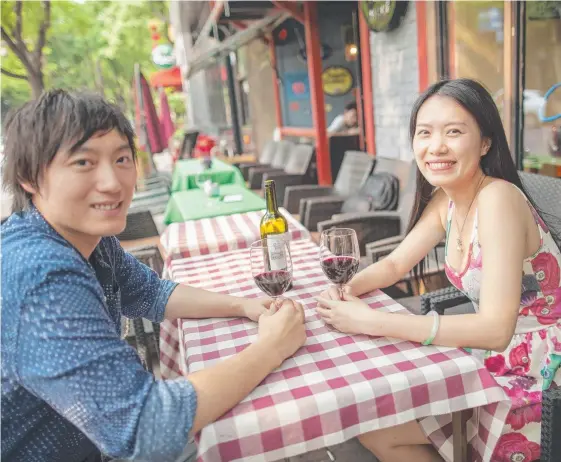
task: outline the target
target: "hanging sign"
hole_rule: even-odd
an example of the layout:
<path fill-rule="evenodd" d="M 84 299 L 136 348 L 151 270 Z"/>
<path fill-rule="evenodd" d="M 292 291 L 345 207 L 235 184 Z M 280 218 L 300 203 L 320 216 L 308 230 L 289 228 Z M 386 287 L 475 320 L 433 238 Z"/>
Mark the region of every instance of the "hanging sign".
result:
<path fill-rule="evenodd" d="M 152 53 L 152 59 L 155 65 L 160 68 L 168 69 L 176 65 L 176 60 L 173 46 L 168 43 L 160 44 L 153 48 Z"/>
<path fill-rule="evenodd" d="M 339 96 L 347 94 L 353 87 L 354 81 L 352 74 L 349 69 L 341 66 L 332 66 L 325 69 L 322 74 L 322 84 L 324 93 L 329 96 Z"/>
<path fill-rule="evenodd" d="M 407 11 L 409 1 L 404 1 L 390 0 L 382 1 L 362 0 L 360 6 L 369 28 L 375 32 L 387 32 L 397 28 L 400 24 Z"/>

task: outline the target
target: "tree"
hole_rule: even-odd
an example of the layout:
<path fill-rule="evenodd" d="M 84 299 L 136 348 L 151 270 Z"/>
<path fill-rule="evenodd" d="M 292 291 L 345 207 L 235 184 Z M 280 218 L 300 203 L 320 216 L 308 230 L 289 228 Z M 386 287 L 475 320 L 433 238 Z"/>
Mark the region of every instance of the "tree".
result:
<path fill-rule="evenodd" d="M 157 19 L 165 21 L 168 14 L 167 3 L 163 1 L 86 1 L 80 2 L 58 1 L 52 2 L 51 23 L 42 52 L 41 68 L 44 88 L 59 88 L 79 90 L 86 89 L 97 91 L 118 104 L 125 110 L 132 112 L 132 82 L 135 63 L 139 63 L 146 76 L 157 69 L 151 61 L 152 43 L 148 26 L 150 20 Z M 18 106 L 29 98 L 30 81 L 7 76 L 13 74 L 27 77 L 27 69 L 11 47 L 6 47 L 8 52 L 2 61 L 4 77 L 1 84 L 3 109 Z M 44 16 L 43 4 L 24 1 L 22 9 L 22 38 L 28 48 L 35 42 Z M 16 6 L 18 2 L 2 0 L 2 25 L 8 35 L 16 28 Z M 8 94 L 9 100 L 3 100 Z"/>
<path fill-rule="evenodd" d="M 37 7 L 41 8 L 40 18 L 34 17 L 36 24 L 34 41 L 29 34 L 25 35 L 23 26 L 24 18 L 24 2 L 20 0 L 13 2 L 3 2 L 1 33 L 2 39 L 17 57 L 25 69 L 25 73 L 18 73 L 2 68 L 1 73 L 12 78 L 28 81 L 34 97 L 38 97 L 42 92 L 44 88 L 43 63 L 43 52 L 47 39 L 47 33 L 51 24 L 51 4 L 49 0 L 42 1 L 40 4 L 35 2 L 26 2 L 26 21 L 28 15 L 37 14 Z M 8 8 L 9 3 L 13 3 L 12 8 Z M 28 46 L 33 43 L 32 49 Z"/>

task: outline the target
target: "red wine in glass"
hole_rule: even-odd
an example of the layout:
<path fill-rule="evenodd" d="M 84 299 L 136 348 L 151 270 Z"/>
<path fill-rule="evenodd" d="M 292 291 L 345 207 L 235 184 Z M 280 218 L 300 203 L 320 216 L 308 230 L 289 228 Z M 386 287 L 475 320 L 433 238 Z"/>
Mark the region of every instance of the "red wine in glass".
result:
<path fill-rule="evenodd" d="M 321 261 L 321 265 L 322 269 L 330 281 L 337 285 L 342 286 L 348 283 L 357 272 L 359 267 L 359 259 L 349 256 L 334 256 L 332 257 L 327 257 Z"/>
<path fill-rule="evenodd" d="M 254 278 L 256 284 L 263 292 L 272 297 L 278 297 L 285 292 L 290 284 L 292 277 L 288 271 L 281 270 L 279 271 L 273 271 L 257 274 Z"/>
<path fill-rule="evenodd" d="M 265 238 L 255 242 L 251 245 L 250 252 L 251 269 L 254 280 L 256 284 L 261 290 L 275 301 L 287 291 L 292 282 L 292 263 L 289 246 L 288 242 L 283 239 L 269 239 Z"/>
<path fill-rule="evenodd" d="M 360 259 L 360 253 L 357 236 L 353 229 L 341 228 L 334 228 L 323 231 L 320 238 L 320 263 L 323 271 L 329 280 L 341 290 L 354 276 L 358 271 Z"/>

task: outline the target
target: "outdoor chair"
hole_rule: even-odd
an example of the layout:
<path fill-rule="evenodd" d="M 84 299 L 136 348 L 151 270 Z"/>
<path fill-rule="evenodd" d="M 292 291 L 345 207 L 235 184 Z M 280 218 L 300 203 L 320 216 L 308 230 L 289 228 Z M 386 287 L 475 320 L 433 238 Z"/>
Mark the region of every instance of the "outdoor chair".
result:
<path fill-rule="evenodd" d="M 133 328 L 132 336 L 138 353 L 147 370 L 154 373 L 154 358 L 159 358 L 159 344 L 160 328 L 158 323 L 151 322 L 142 318 L 137 318 L 132 320 L 128 319 L 129 329 L 131 323 Z M 161 277 L 163 270 L 163 260 L 160 254 L 159 249 L 155 246 L 147 246 L 129 250 L 129 253 L 142 263 L 149 267 L 153 270 Z"/>
<path fill-rule="evenodd" d="M 298 144 L 291 152 L 286 168 L 272 171 L 267 171 L 263 176 L 262 188 L 266 180 L 275 180 L 277 198 L 283 198 L 287 186 L 309 184 L 311 183 L 311 177 L 310 172 L 315 150 L 314 146 L 306 144 Z"/>
<path fill-rule="evenodd" d="M 275 154 L 279 146 L 279 142 L 270 140 L 265 145 L 259 157 L 258 162 L 254 162 L 234 164 L 233 165 L 239 168 L 242 173 L 244 180 L 247 181 L 249 180 L 249 172 L 250 168 L 255 167 L 264 166 L 270 166 L 275 156 Z"/>
<path fill-rule="evenodd" d="M 139 211 L 135 211 L 127 214 L 127 223 L 124 231 L 116 236 L 120 241 L 134 240 L 158 236 L 159 235 L 158 230 L 151 213 L 147 210 L 141 210 Z"/>
<path fill-rule="evenodd" d="M 293 150 L 296 145 L 290 141 L 283 140 L 278 142 L 276 151 L 270 165 L 262 165 L 249 168 L 248 179 L 250 189 L 260 189 L 262 185 L 263 175 L 270 171 L 276 171 L 283 170 L 286 166 Z"/>
<path fill-rule="evenodd" d="M 200 132 L 197 130 L 187 130 L 184 134 L 179 153 L 179 159 L 188 159 L 192 157 L 192 152 L 195 146 Z"/>
<path fill-rule="evenodd" d="M 319 232 L 335 227 L 353 228 L 357 234 L 361 250 L 361 255 L 367 255 L 367 244 L 382 239 L 399 235 L 405 232 L 414 199 L 416 180 L 416 162 L 377 157 L 373 173 L 391 173 L 399 179 L 399 198 L 397 211 L 378 211 L 346 213 L 341 214 L 344 198 L 332 198 L 315 201 L 312 206 L 301 219 L 308 229 L 315 226 Z"/>
<path fill-rule="evenodd" d="M 304 185 L 296 186 L 287 186 L 285 190 L 283 201 L 283 205 L 290 213 L 295 214 L 299 213 L 301 221 L 303 222 L 309 202 L 314 199 L 331 197 L 340 198 L 344 198 L 349 196 L 356 192 L 366 180 L 371 173 L 374 163 L 374 158 L 366 153 L 358 151 L 347 151 L 338 176 L 333 186 Z"/>
<path fill-rule="evenodd" d="M 346 152 L 351 151 L 361 151 L 360 138 L 357 134 L 331 134 L 328 138 L 330 163 L 331 167 L 331 174 L 333 182 L 335 182 L 337 178 L 343 162 Z"/>
<path fill-rule="evenodd" d="M 150 178 L 146 181 L 137 184 L 137 188 L 129 209 L 129 214 L 131 213 L 143 211 L 148 211 L 155 215 L 164 213 L 171 193 L 170 194 L 171 179 L 166 176 L 159 176 L 155 178 Z"/>
<path fill-rule="evenodd" d="M 561 387 L 555 389 L 551 389 L 543 392 L 541 440 L 541 462 L 557 462 L 561 460 L 561 417 Z M 561 229 L 560 221 L 561 213 L 561 179 L 522 172 L 520 177 L 529 194 L 538 206 L 546 215 L 546 219 L 550 218 L 550 225 L 559 233 Z M 430 311 L 436 311 L 441 314 L 456 312 L 456 313 L 473 312 L 473 305 L 466 296 L 452 286 L 440 290 L 427 293 L 420 297 L 422 314 L 426 314 Z"/>

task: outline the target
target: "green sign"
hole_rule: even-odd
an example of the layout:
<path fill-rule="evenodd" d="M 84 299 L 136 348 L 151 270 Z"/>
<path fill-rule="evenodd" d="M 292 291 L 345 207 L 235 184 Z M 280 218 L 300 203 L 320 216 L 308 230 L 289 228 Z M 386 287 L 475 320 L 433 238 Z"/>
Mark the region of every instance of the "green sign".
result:
<path fill-rule="evenodd" d="M 152 59 L 156 66 L 164 69 L 168 69 L 176 65 L 176 61 L 174 53 L 174 49 L 172 45 L 168 43 L 157 45 L 152 51 Z"/>
<path fill-rule="evenodd" d="M 376 32 L 384 32 L 392 30 L 398 27 L 406 13 L 409 1 L 402 1 L 390 0 L 382 1 L 362 0 L 360 6 L 363 14 L 370 29 Z"/>

